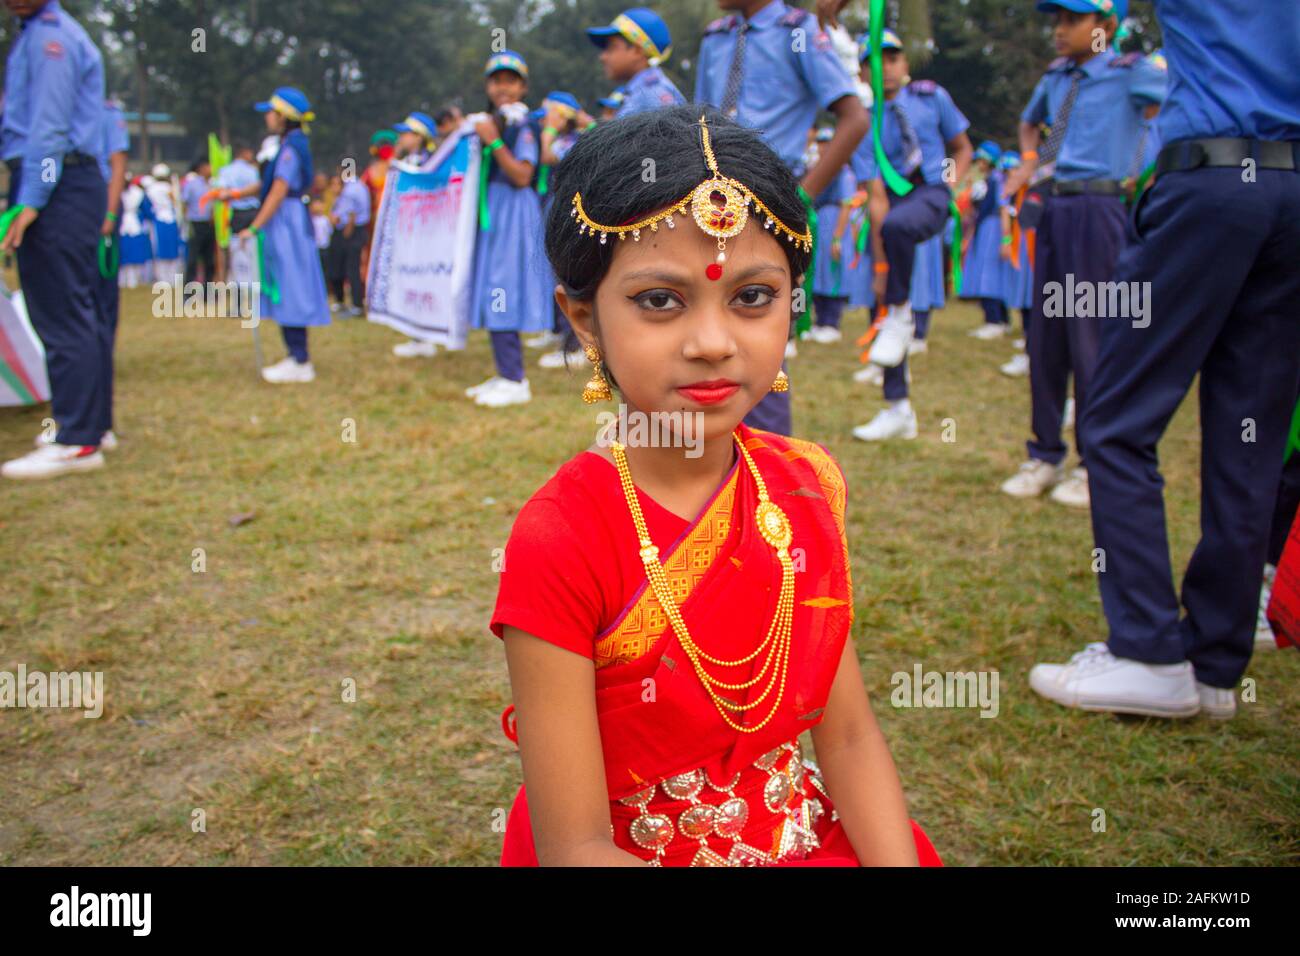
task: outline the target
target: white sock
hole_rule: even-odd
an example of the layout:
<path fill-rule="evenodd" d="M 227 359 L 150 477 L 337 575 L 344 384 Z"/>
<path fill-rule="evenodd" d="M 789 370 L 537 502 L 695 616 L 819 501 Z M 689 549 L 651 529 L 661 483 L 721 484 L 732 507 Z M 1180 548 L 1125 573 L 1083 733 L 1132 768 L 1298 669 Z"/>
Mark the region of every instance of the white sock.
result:
<path fill-rule="evenodd" d="M 910 415 L 912 411 L 909 397 L 889 403 L 891 410 L 903 415 Z"/>

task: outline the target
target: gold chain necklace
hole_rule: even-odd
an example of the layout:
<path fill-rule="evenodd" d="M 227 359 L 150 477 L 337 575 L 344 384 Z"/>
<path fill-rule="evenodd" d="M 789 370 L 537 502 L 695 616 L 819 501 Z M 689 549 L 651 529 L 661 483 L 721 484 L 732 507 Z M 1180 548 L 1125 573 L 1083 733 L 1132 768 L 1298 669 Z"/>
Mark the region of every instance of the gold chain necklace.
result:
<path fill-rule="evenodd" d="M 659 550 L 651 540 L 629 471 L 623 444 L 615 441 L 610 444 L 623 490 L 640 541 L 640 555 L 654 593 L 707 691 L 725 722 L 738 732 L 751 733 L 758 731 L 775 716 L 785 689 L 791 641 L 794 600 L 794 570 L 789 548 L 792 538 L 792 528 L 783 510 L 769 498 L 765 483 L 737 431 L 733 436 L 757 487 L 759 502 L 754 512 L 759 532 L 774 550 L 782 566 L 782 581 L 776 611 L 765 638 L 754 651 L 744 657 L 730 661 L 712 657 L 695 644 L 673 598 L 666 573 L 659 559 Z M 704 661 L 723 667 L 740 666 L 755 659 L 766 647 L 768 654 L 757 676 L 744 683 L 723 683 L 705 670 Z M 777 692 L 770 710 L 760 723 L 748 726 L 736 723 L 727 711 L 742 712 L 757 707 L 776 686 Z M 745 690 L 760 682 L 771 668 L 771 673 L 764 691 L 749 704 L 739 704 L 720 696 L 714 688 L 732 691 Z"/>

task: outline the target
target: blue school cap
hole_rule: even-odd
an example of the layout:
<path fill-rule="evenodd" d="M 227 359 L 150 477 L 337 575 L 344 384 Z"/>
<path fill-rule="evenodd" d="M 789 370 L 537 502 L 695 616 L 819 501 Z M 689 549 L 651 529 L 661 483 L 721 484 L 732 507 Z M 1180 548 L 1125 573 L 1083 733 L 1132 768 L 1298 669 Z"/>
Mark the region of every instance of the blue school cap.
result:
<path fill-rule="evenodd" d="M 1001 148 L 994 141 L 983 141 L 975 151 L 974 159 L 984 159 L 993 164 L 997 163 L 1002 154 Z"/>
<path fill-rule="evenodd" d="M 301 122 L 307 122 L 314 118 L 308 98 L 302 91 L 292 87 L 281 87 L 276 89 L 268 100 L 255 103 L 253 108 L 259 112 L 269 112 L 273 110 L 280 113 L 289 119 Z"/>
<path fill-rule="evenodd" d="M 1002 170 L 1009 170 L 1019 167 L 1022 163 L 1019 153 L 1014 151 L 1008 150 L 1001 155 L 998 165 Z"/>
<path fill-rule="evenodd" d="M 640 7 L 629 9 L 618 15 L 609 26 L 588 28 L 586 32 L 592 43 L 603 49 L 611 37 L 620 36 L 636 47 L 645 52 L 652 65 L 658 65 L 669 58 L 672 48 L 671 36 L 667 23 L 656 13 L 648 8 Z"/>
<path fill-rule="evenodd" d="M 604 108 L 617 109 L 622 105 L 626 94 L 622 88 L 618 88 L 612 92 L 609 96 L 599 99 L 598 104 Z"/>
<path fill-rule="evenodd" d="M 548 102 L 562 105 L 572 110 L 575 114 L 581 110 L 581 104 L 573 94 L 563 91 L 551 91 L 545 97 L 543 101 L 544 105 Z M 547 111 L 543 108 L 543 115 Z"/>
<path fill-rule="evenodd" d="M 886 29 L 882 31 L 881 50 L 902 50 L 903 46 L 899 36 L 892 30 Z M 863 63 L 871 54 L 870 42 L 870 33 L 863 35 L 860 43 L 859 56 L 859 61 Z"/>
<path fill-rule="evenodd" d="M 484 73 L 485 78 L 494 73 L 504 70 L 514 71 L 526 80 L 528 76 L 528 68 L 526 62 L 522 56 L 513 50 L 505 50 L 490 57 L 487 62 Z"/>
<path fill-rule="evenodd" d="M 1053 12 L 1062 9 L 1081 14 L 1096 13 L 1106 17 L 1113 15 L 1122 21 L 1127 15 L 1128 9 L 1128 0 L 1039 0 L 1036 5 L 1037 10 L 1041 12 Z"/>
<path fill-rule="evenodd" d="M 436 124 L 430 116 L 422 112 L 413 111 L 400 123 L 394 125 L 393 129 L 399 132 L 414 132 L 430 140 L 434 139 L 436 135 Z"/>

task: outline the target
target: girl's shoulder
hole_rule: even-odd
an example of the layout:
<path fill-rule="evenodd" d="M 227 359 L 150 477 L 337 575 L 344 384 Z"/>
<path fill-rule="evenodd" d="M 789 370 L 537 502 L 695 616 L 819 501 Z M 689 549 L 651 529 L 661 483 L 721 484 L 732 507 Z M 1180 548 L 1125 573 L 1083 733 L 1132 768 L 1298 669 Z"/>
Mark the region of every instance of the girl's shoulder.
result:
<path fill-rule="evenodd" d="M 767 447 L 781 460 L 785 461 L 793 468 L 810 471 L 841 527 L 843 528 L 847 499 L 847 480 L 840 464 L 831 452 L 819 443 L 743 426 L 746 445 L 752 453 L 757 448 Z"/>

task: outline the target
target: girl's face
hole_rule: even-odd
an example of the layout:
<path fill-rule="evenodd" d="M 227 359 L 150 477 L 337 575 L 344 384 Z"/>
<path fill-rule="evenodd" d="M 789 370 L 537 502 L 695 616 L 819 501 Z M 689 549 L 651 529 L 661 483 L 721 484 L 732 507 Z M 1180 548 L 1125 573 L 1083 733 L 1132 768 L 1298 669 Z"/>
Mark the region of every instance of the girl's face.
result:
<path fill-rule="evenodd" d="M 264 114 L 266 127 L 269 132 L 275 134 L 279 134 L 283 132 L 285 121 L 283 116 L 274 110 L 270 110 Z"/>
<path fill-rule="evenodd" d="M 506 105 L 522 101 L 527 91 L 527 83 L 520 75 L 511 70 L 497 70 L 486 79 L 486 93 L 494 108 L 498 109 Z"/>
<path fill-rule="evenodd" d="M 618 240 L 611 265 L 592 302 L 578 302 L 557 291 L 557 298 L 584 343 L 598 346 L 628 405 L 644 413 L 677 411 L 703 414 L 704 439 L 725 438 L 769 391 L 781 367 L 791 322 L 792 280 L 789 263 L 778 241 L 752 219 L 741 234 L 728 240 L 722 277 L 715 281 L 706 277 L 705 268 L 717 259 L 717 241 L 679 215 L 676 229 L 643 230 L 640 241 Z"/>
<path fill-rule="evenodd" d="M 1074 58 L 1088 56 L 1104 48 L 1109 39 L 1110 31 L 1096 14 L 1082 14 L 1062 9 L 1057 11 L 1053 35 L 1054 46 L 1058 55 Z"/>

